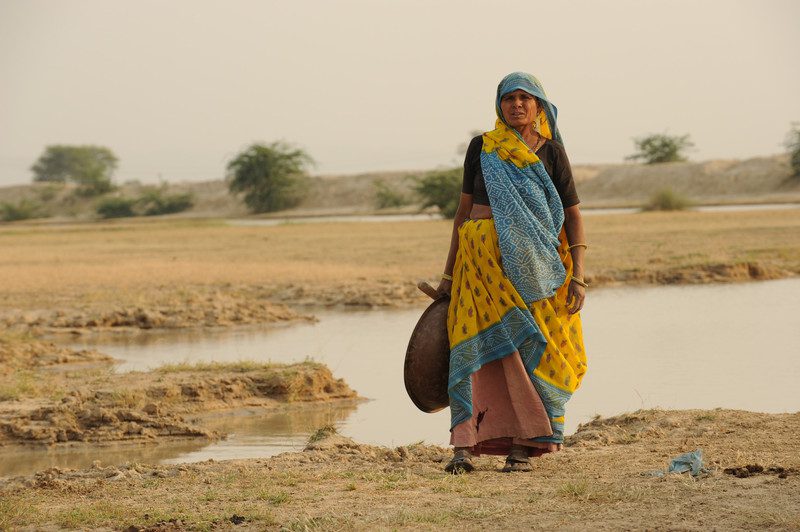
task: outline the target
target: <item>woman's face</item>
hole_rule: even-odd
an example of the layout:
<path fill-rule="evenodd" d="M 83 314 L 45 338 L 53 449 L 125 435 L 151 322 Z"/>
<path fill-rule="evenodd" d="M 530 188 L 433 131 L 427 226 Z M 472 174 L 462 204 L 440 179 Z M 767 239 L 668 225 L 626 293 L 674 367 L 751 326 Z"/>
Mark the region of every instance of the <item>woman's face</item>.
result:
<path fill-rule="evenodd" d="M 528 126 L 532 124 L 539 111 L 538 105 L 535 97 L 521 89 L 517 89 L 505 95 L 501 98 L 500 105 L 504 120 L 512 128 L 519 129 Z"/>

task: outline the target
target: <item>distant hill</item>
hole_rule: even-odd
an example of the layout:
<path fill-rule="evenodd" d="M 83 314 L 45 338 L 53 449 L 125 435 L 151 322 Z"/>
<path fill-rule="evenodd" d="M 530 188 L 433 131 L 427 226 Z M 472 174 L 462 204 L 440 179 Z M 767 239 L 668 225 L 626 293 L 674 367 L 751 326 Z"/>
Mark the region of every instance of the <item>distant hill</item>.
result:
<path fill-rule="evenodd" d="M 640 206 L 655 192 L 667 187 L 698 204 L 761 203 L 772 202 L 800 202 L 800 179 L 792 178 L 787 154 L 741 160 L 719 160 L 648 165 L 636 164 L 576 165 L 573 170 L 583 208 Z M 311 178 L 308 195 L 298 207 L 271 216 L 286 216 L 417 212 L 418 208 L 412 190 L 414 177 L 422 172 L 384 172 L 334 176 L 316 176 Z M 69 185 L 60 187 L 43 183 L 0 188 L 0 202 L 18 203 L 22 198 L 39 203 L 43 212 L 56 219 L 93 219 L 96 199 L 75 198 Z M 241 201 L 229 195 L 224 180 L 168 184 L 167 193 L 190 192 L 194 198 L 194 208 L 174 216 L 189 217 L 240 217 L 249 215 Z M 377 208 L 377 182 L 383 182 L 385 187 L 409 199 L 412 203 L 404 207 L 381 210 Z M 125 196 L 137 196 L 145 187 L 136 183 L 126 183 L 113 194 Z"/>

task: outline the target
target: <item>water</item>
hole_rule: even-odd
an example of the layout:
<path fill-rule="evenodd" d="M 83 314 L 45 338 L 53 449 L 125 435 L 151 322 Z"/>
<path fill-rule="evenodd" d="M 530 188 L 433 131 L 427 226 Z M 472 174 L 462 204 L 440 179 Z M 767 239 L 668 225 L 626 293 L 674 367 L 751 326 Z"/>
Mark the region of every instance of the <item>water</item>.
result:
<path fill-rule="evenodd" d="M 566 429 L 568 434 L 596 414 L 612 415 L 641 408 L 732 408 L 766 412 L 792 412 L 800 409 L 800 312 L 800 279 L 745 284 L 639 288 L 611 288 L 590 291 L 582 317 L 590 369 L 583 384 L 568 405 Z M 341 377 L 370 402 L 340 407 L 327 405 L 266 414 L 251 411 L 246 415 L 216 415 L 205 423 L 230 434 L 227 440 L 206 446 L 185 442 L 126 452 L 125 460 L 159 460 L 173 462 L 270 455 L 302 447 L 311 430 L 332 421 L 342 433 L 366 444 L 399 445 L 424 440 L 431 443 L 448 444 L 449 411 L 432 414 L 419 413 L 407 397 L 402 378 L 404 356 L 408 338 L 423 309 L 403 310 L 318 312 L 319 322 L 265 330 L 242 330 L 208 333 L 139 334 L 111 342 L 108 338 L 83 341 L 75 347 L 96 347 L 123 361 L 117 371 L 145 370 L 167 362 L 248 360 L 294 362 L 310 357 L 329 366 L 337 377 Z M 35 453 L 37 464 L 69 462 L 67 450 L 57 455 Z M 115 450 L 92 449 L 93 458 L 109 464 L 119 458 Z M 21 461 L 2 456 L 0 474 L 8 474 L 9 463 Z M 87 465 L 85 450 L 71 464 Z"/>
<path fill-rule="evenodd" d="M 395 215 L 345 215 L 292 217 L 261 219 L 236 219 L 228 220 L 228 225 L 239 226 L 274 226 L 291 223 L 317 223 L 340 222 L 387 222 L 441 220 L 440 216 L 436 214 L 399 214 Z M 690 209 L 699 212 L 732 212 L 766 210 L 775 210 L 796 209 L 800 208 L 800 204 L 794 203 L 784 204 L 752 204 L 700 206 Z M 585 216 L 620 214 L 631 214 L 641 212 L 640 208 L 629 207 L 627 208 L 590 208 L 582 209 L 581 213 Z"/>

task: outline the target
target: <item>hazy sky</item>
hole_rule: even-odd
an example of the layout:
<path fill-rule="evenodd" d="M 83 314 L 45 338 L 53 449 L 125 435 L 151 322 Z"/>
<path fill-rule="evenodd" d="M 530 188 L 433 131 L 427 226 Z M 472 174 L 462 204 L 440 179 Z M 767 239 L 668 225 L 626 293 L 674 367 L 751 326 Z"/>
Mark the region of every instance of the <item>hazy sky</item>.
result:
<path fill-rule="evenodd" d="M 632 138 L 649 132 L 689 133 L 696 146 L 692 159 L 735 158 L 778 153 L 792 121 L 800 121 L 800 1 L 536 1 L 332 0 L 251 1 L 237 0 L 0 0 L 0 185 L 30 182 L 29 167 L 47 144 L 98 144 L 110 147 L 121 158 L 116 180 L 202 180 L 222 178 L 226 161 L 251 142 L 283 139 L 305 149 L 317 160 L 316 174 L 427 168 L 460 162 L 455 150 L 471 130 L 494 127 L 493 95 L 498 81 L 506 73 L 520 69 L 537 75 L 559 110 L 560 126 L 572 163 L 617 162 L 633 150 Z"/>

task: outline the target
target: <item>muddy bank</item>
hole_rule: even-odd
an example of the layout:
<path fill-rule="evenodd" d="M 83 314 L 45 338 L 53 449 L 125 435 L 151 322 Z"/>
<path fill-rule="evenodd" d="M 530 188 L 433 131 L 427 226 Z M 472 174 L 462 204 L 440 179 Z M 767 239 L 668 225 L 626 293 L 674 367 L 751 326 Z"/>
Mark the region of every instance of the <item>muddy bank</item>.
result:
<path fill-rule="evenodd" d="M 96 350 L 76 350 L 59 346 L 52 342 L 28 339 L 24 336 L 0 335 L 0 377 L 7 376 L 16 371 L 59 366 L 63 368 L 67 365 L 107 364 L 113 362 L 113 358 Z"/>
<path fill-rule="evenodd" d="M 44 309 L 7 309 L 0 312 L 0 324 L 9 329 L 30 331 L 34 334 L 63 333 L 81 334 L 90 331 L 122 331 L 134 329 L 178 329 L 278 323 L 297 321 L 313 321 L 313 316 L 292 309 L 284 304 L 267 300 L 264 289 L 252 288 L 220 290 L 210 290 L 206 287 L 188 287 L 179 293 L 166 295 L 155 295 L 133 304 L 126 305 L 119 302 L 95 302 L 78 306 L 73 303 Z"/>
<path fill-rule="evenodd" d="M 474 474 L 452 477 L 441 472 L 450 452 L 445 448 L 420 444 L 391 448 L 363 445 L 335 434 L 324 436 L 301 453 L 289 453 L 267 459 L 214 462 L 169 466 L 134 464 L 105 468 L 101 463 L 84 470 L 51 469 L 31 476 L 0 480 L 0 526 L 19 526 L 148 530 L 228 529 L 255 530 L 274 527 L 292 530 L 397 528 L 402 529 L 671 529 L 792 529 L 800 525 L 800 459 L 796 452 L 800 439 L 800 414 L 764 414 L 730 410 L 646 411 L 595 420 L 580 427 L 561 452 L 536 460 L 532 474 L 500 474 L 501 458 L 480 457 Z M 708 471 L 695 479 L 686 475 L 649 476 L 649 471 L 665 468 L 672 456 L 702 447 Z"/>
<path fill-rule="evenodd" d="M 147 372 L 113 373 L 107 356 L 91 351 L 77 351 L 56 347 L 46 342 L 7 342 L 0 345 L 0 361 L 7 361 L 0 369 L 0 446 L 14 444 L 48 444 L 128 442 L 132 443 L 153 442 L 179 438 L 219 438 L 222 434 L 205 429 L 200 422 L 191 420 L 190 415 L 246 406 L 272 410 L 284 404 L 354 399 L 358 396 L 342 379 L 335 379 L 327 367 L 311 362 L 295 364 L 222 363 L 169 365 Z M 93 363 L 85 368 L 87 360 Z"/>
<path fill-rule="evenodd" d="M 630 285 L 678 285 L 746 282 L 753 281 L 772 280 L 796 277 L 800 272 L 785 269 L 771 265 L 754 261 L 754 262 L 707 264 L 688 267 L 673 267 L 661 268 L 655 267 L 646 269 L 638 268 L 614 271 L 602 271 L 587 275 L 585 279 L 595 287 Z"/>
<path fill-rule="evenodd" d="M 313 308 L 398 308 L 421 307 L 431 301 L 416 288 L 417 281 L 424 280 L 436 287 L 438 280 L 430 278 L 415 280 L 338 280 L 323 284 L 272 283 L 261 286 L 237 286 L 233 296 L 196 294 L 192 297 L 122 308 L 115 303 L 95 304 L 90 308 L 67 307 L 56 309 L 23 310 L 13 309 L 0 310 L 0 326 L 12 330 L 28 332 L 35 335 L 62 334 L 80 335 L 96 332 L 126 332 L 155 329 L 168 330 L 242 326 L 314 321 Z M 797 277 L 800 272 L 756 261 L 735 263 L 719 263 L 680 267 L 655 265 L 617 270 L 597 269 L 585 276 L 592 288 L 641 285 L 675 285 L 746 282 Z"/>

